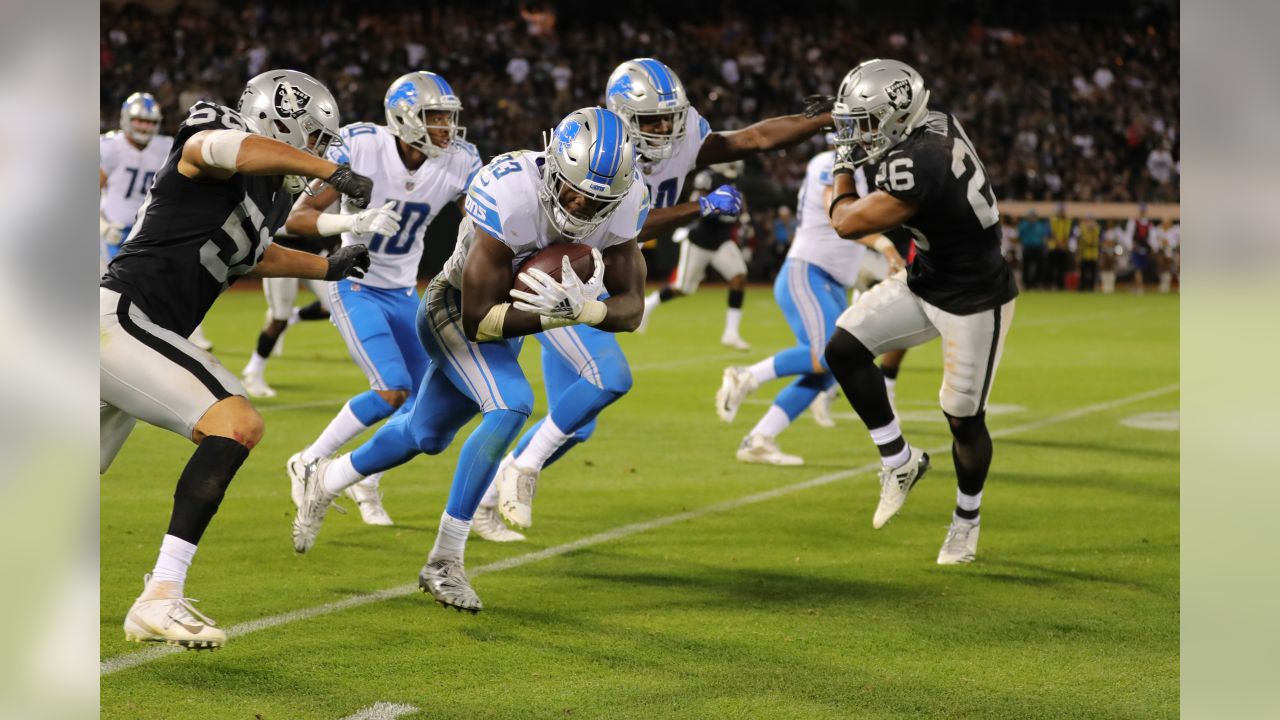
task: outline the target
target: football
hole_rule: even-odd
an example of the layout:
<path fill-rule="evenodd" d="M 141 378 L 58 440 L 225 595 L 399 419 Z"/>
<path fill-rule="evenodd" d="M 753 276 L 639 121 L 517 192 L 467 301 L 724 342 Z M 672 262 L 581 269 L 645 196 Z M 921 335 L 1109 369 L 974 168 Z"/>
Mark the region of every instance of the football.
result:
<path fill-rule="evenodd" d="M 561 276 L 562 258 L 566 256 L 570 259 L 571 266 L 581 281 L 588 281 L 594 271 L 591 248 L 586 245 L 575 243 L 554 243 L 530 256 L 518 268 L 512 289 L 529 292 L 529 287 L 519 279 L 519 274 L 533 268 L 541 270 L 559 282 Z"/>

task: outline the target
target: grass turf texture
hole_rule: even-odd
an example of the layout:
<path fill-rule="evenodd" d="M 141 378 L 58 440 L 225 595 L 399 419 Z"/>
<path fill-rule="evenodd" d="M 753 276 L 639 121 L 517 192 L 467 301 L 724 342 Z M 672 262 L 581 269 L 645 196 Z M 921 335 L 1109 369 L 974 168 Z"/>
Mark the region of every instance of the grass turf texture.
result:
<path fill-rule="evenodd" d="M 1178 393 L 1171 393 L 997 438 L 976 564 L 941 568 L 934 563 L 956 497 L 950 453 L 941 451 L 902 513 L 880 532 L 870 529 L 879 486 L 870 472 L 776 498 L 656 528 L 474 579 L 486 609 L 477 616 L 446 611 L 418 592 L 237 637 L 217 653 L 179 653 L 101 677 L 102 718 L 338 719 L 383 700 L 422 708 L 406 718 L 667 718 L 1174 717 L 1178 710 L 1178 434 L 1120 425 L 1132 414 L 1177 410 Z M 543 474 L 528 543 L 497 545 L 472 538 L 466 558 L 472 568 L 627 525 L 668 516 L 873 462 L 877 457 L 861 423 L 843 414 L 836 429 L 819 429 L 806 414 L 779 441 L 806 459 L 801 469 L 737 464 L 733 450 L 784 383 L 765 385 L 729 426 L 715 419 L 712 399 L 724 365 L 754 361 L 793 342 L 783 319 L 763 287 L 748 292 L 743 332 L 755 349 L 742 355 L 718 346 L 725 291 L 711 287 L 659 309 L 647 335 L 622 338 L 637 381 L 631 394 L 604 413 L 596 436 Z M 266 375 L 280 396 L 259 402 L 267 433 L 236 478 L 197 555 L 186 587 L 224 627 L 413 582 L 434 537 L 465 428 L 451 450 L 389 472 L 382 485 L 395 528 L 364 527 L 356 514 L 330 513 L 316 547 L 304 558 L 292 554 L 285 459 L 317 434 L 344 400 L 367 387 L 331 325 L 295 324 Z M 1178 383 L 1178 298 L 1031 293 L 1021 296 L 991 401 L 1009 411 L 988 417 L 994 432 Z M 174 483 L 192 448 L 175 435 L 140 425 L 101 484 L 101 655 L 104 660 L 144 649 L 124 640 L 120 624 L 154 558 L 166 526 Z M 909 353 L 897 387 L 908 440 L 926 448 L 950 441 L 936 404 L 942 359 L 937 341 Z M 221 298 L 204 325 L 223 363 L 238 373 L 255 342 L 264 304 L 260 294 L 236 291 Z M 544 412 L 538 346 L 532 339 L 520 359 L 539 394 L 535 418 Z"/>

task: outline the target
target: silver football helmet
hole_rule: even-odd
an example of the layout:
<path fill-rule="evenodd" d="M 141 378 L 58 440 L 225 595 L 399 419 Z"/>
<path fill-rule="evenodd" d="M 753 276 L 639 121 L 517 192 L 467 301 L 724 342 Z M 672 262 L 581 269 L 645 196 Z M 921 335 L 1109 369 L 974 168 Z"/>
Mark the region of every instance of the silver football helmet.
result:
<path fill-rule="evenodd" d="M 627 194 L 636 178 L 634 144 L 620 116 L 603 108 L 593 107 L 580 109 L 569 114 L 557 125 L 546 142 L 545 163 L 539 197 L 544 213 L 555 230 L 568 240 L 575 241 L 584 239 L 609 218 Z M 570 212 L 560 198 L 566 186 L 590 201 L 586 217 Z"/>
<path fill-rule="evenodd" d="M 461 102 L 445 79 L 435 73 L 419 71 L 403 75 L 395 80 L 388 89 L 384 101 L 387 125 L 396 137 L 432 158 L 457 149 L 454 140 L 465 140 L 466 128 L 458 124 L 459 114 L 463 108 Z M 428 131 L 433 129 L 444 129 L 448 131 L 448 139 L 445 147 L 439 147 L 430 139 Z M 426 114 L 435 112 L 447 112 L 449 120 L 445 125 L 427 125 Z"/>
<path fill-rule="evenodd" d="M 645 159 L 654 160 L 669 158 L 686 133 L 686 116 L 689 106 L 686 90 L 678 77 L 669 67 L 657 60 L 649 58 L 640 58 L 624 62 L 615 69 L 608 80 L 606 95 L 607 107 L 625 120 L 639 152 Z M 672 131 L 664 134 L 640 131 L 640 119 L 644 117 L 671 115 Z"/>
<path fill-rule="evenodd" d="M 926 116 L 929 94 L 919 73 L 908 65 L 897 60 L 873 59 L 861 63 L 847 74 L 840 85 L 831 117 L 836 128 L 836 146 L 860 145 L 867 155 L 858 164 L 877 159 L 908 136 Z"/>
<path fill-rule="evenodd" d="M 121 131 L 131 140 L 139 145 L 146 146 L 158 131 L 159 125 L 162 119 L 162 113 L 156 100 L 150 93 L 136 92 L 128 96 L 121 107 L 120 122 Z M 139 120 L 152 123 L 149 127 L 144 127 L 134 121 Z"/>
<path fill-rule="evenodd" d="M 309 75 L 295 70 L 280 69 L 268 71 L 253 78 L 246 85 L 238 104 L 239 113 L 257 126 L 262 134 L 323 158 L 331 145 L 342 143 L 338 132 L 340 124 L 339 110 L 335 99 L 325 85 Z"/>

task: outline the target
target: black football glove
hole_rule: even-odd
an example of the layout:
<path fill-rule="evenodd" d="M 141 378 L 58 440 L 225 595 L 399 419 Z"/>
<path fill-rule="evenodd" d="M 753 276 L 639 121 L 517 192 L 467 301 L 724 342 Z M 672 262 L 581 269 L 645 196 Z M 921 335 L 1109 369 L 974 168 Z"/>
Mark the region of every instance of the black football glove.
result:
<path fill-rule="evenodd" d="M 819 94 L 813 94 L 804 98 L 805 106 L 803 113 L 806 118 L 813 118 L 821 114 L 831 111 L 834 107 L 836 97 Z"/>
<path fill-rule="evenodd" d="M 348 277 L 363 278 L 370 265 L 371 260 L 367 246 L 363 244 L 357 244 L 340 248 L 328 257 L 329 268 L 324 279 L 328 281 L 335 281 Z"/>
<path fill-rule="evenodd" d="M 365 209 L 370 201 L 373 183 L 371 179 L 356 173 L 347 165 L 343 164 L 338 167 L 331 176 L 327 178 L 326 182 L 337 191 L 349 197 L 352 204 L 361 209 Z"/>

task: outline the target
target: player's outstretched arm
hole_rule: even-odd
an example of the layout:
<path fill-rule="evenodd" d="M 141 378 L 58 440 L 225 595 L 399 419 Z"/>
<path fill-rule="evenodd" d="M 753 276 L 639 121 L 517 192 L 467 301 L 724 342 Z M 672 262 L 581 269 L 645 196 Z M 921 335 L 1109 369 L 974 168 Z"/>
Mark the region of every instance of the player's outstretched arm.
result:
<path fill-rule="evenodd" d="M 781 116 L 760 121 L 740 130 L 710 133 L 704 141 L 697 157 L 697 165 L 701 166 L 738 160 L 754 153 L 784 148 L 797 144 L 830 126 L 832 121 L 828 111 L 810 118 L 802 114 Z"/>
<path fill-rule="evenodd" d="M 477 226 L 474 230 L 474 241 L 465 261 L 463 271 L 462 312 L 463 327 L 468 339 L 474 342 L 481 342 L 533 334 L 543 331 L 542 316 L 513 308 L 508 295 L 513 283 L 512 261 L 515 257 L 509 248 Z"/>
<path fill-rule="evenodd" d="M 326 257 L 287 248 L 273 243 L 267 247 L 258 263 L 248 275 L 252 277 L 287 277 L 333 281 L 349 277 L 361 278 L 370 265 L 369 253 L 366 245 L 354 245 L 343 247 Z"/>
<path fill-rule="evenodd" d="M 667 208 L 654 209 L 649 212 L 638 237 L 651 237 L 681 226 L 697 218 L 715 215 L 738 215 L 743 209 L 743 200 L 739 191 L 733 185 L 722 185 L 713 192 L 706 194 L 694 200 Z"/>

